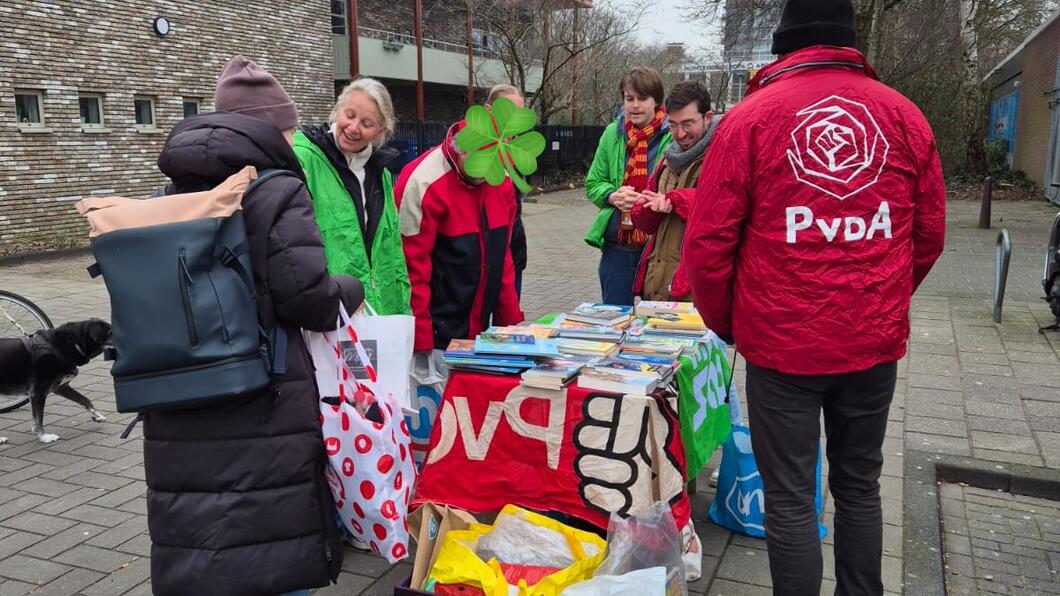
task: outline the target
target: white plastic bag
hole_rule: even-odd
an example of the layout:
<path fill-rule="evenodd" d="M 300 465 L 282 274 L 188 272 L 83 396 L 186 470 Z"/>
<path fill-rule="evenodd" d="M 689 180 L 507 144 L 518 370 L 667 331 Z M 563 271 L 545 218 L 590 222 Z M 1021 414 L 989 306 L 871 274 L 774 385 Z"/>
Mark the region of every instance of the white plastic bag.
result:
<path fill-rule="evenodd" d="M 578 558 L 573 552 L 567 535 L 549 528 L 534 524 L 527 520 L 518 516 L 507 515 L 499 517 L 491 531 L 478 539 L 476 553 L 484 562 L 494 558 L 506 564 L 556 568 L 561 570 L 574 564 Z M 582 548 L 586 556 L 595 556 L 599 551 L 593 544 L 583 544 Z"/>
<path fill-rule="evenodd" d="M 440 350 L 414 352 L 409 376 L 411 409 L 406 412 L 408 425 L 413 439 L 413 451 L 417 464 L 421 466 L 425 459 L 429 445 L 430 437 L 441 403 L 449 370 L 444 365 L 444 351 Z"/>
<path fill-rule="evenodd" d="M 682 558 L 687 583 L 698 580 L 702 575 L 702 544 L 691 519 L 681 530 L 681 538 L 683 551 Z"/>
<path fill-rule="evenodd" d="M 666 584 L 667 570 L 663 566 L 633 571 L 619 576 L 597 576 L 589 580 L 569 586 L 562 592 L 560 596 L 666 596 Z"/>
<path fill-rule="evenodd" d="M 663 566 L 666 570 L 666 596 L 687 596 L 686 577 L 682 557 L 684 550 L 681 537 L 668 504 L 664 502 L 656 502 L 652 505 L 625 518 L 613 512 L 610 518 L 607 537 L 608 555 L 593 576 L 619 576 L 634 571 Z"/>
<path fill-rule="evenodd" d="M 412 405 L 408 380 L 412 361 L 415 318 L 409 315 L 392 315 L 378 316 L 366 301 L 364 310 L 358 312 L 351 317 L 351 323 L 377 376 L 375 387 L 377 393 L 392 393 L 402 409 L 410 409 Z M 343 353 L 351 372 L 360 379 L 360 370 L 365 368 L 356 351 L 343 349 Z M 347 342 L 342 341 L 344 349 Z"/>

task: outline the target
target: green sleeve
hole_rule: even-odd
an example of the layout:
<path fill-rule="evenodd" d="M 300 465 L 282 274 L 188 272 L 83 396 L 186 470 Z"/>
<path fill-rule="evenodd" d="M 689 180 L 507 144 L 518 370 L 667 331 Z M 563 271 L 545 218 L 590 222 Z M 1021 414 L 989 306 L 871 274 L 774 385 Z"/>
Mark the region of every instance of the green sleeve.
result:
<path fill-rule="evenodd" d="M 614 124 L 610 124 L 604 131 L 601 137 L 592 163 L 586 177 L 585 186 L 588 199 L 598 207 L 603 208 L 608 206 L 607 199 L 610 194 L 618 189 L 618 185 L 610 179 L 610 168 L 613 158 L 611 154 L 614 150 L 615 143 L 612 137 L 614 133 Z"/>

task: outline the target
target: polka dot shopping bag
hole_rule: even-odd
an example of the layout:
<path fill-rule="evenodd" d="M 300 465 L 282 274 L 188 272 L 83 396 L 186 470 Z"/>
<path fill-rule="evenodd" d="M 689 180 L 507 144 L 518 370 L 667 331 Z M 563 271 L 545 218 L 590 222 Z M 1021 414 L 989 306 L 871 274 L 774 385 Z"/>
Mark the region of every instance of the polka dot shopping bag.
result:
<path fill-rule="evenodd" d="M 336 334 L 322 334 L 332 349 L 332 365 L 338 378 L 338 399 L 322 395 L 320 406 L 324 443 L 330 465 L 325 471 L 343 526 L 353 535 L 391 563 L 404 559 L 408 553 L 408 535 L 406 519 L 416 473 L 411 450 L 411 438 L 397 398 L 391 393 L 375 394 L 376 376 L 348 316 L 342 312 L 342 325 Z M 351 367 L 351 350 L 362 365 Z"/>

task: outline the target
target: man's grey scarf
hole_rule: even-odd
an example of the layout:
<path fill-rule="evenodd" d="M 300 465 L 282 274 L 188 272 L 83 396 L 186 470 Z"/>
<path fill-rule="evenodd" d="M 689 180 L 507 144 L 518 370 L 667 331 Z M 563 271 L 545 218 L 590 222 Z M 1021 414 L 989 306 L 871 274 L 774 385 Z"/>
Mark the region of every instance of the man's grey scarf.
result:
<path fill-rule="evenodd" d="M 692 147 L 686 151 L 682 150 L 680 144 L 674 141 L 669 144 L 665 153 L 665 158 L 668 166 L 678 177 L 682 174 L 686 168 L 705 152 L 721 119 L 721 115 L 716 115 L 712 119 L 708 127 L 706 134 Z"/>

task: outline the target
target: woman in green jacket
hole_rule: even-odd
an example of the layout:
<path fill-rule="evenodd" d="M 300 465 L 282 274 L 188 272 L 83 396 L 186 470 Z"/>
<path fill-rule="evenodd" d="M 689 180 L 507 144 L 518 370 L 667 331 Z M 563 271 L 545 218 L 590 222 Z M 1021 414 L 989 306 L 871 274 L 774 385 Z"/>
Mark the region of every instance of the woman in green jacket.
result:
<path fill-rule="evenodd" d="M 640 195 L 671 139 L 663 103 L 664 94 L 662 81 L 657 71 L 649 67 L 636 67 L 624 75 L 619 84 L 623 102 L 623 113 L 603 133 L 585 182 L 588 199 L 601 209 L 586 237 L 586 243 L 603 250 L 598 271 L 601 285 L 602 301 L 609 304 L 633 305 L 633 287 L 637 269 L 647 237 L 634 226 L 630 214 L 633 205 L 645 199 Z"/>
<path fill-rule="evenodd" d="M 294 150 L 305 172 L 317 222 L 322 234 L 329 273 L 352 275 L 363 282 L 366 301 L 379 314 L 410 314 L 410 288 L 393 191 L 394 176 L 389 167 L 400 154 L 383 144 L 394 129 L 394 111 L 389 93 L 379 80 L 362 78 L 349 83 L 339 96 L 328 123 L 316 126 L 304 125 L 294 135 Z"/>

